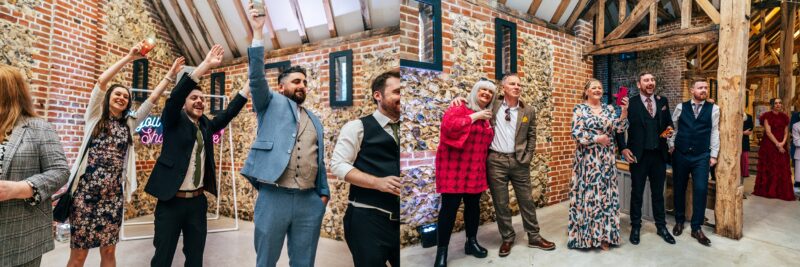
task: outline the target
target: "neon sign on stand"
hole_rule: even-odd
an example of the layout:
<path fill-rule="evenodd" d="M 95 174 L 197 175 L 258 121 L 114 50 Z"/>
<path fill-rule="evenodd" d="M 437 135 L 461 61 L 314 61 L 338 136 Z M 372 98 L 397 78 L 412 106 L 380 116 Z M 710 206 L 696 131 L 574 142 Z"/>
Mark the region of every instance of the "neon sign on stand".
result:
<path fill-rule="evenodd" d="M 162 124 L 160 120 L 160 116 L 154 116 L 150 115 L 134 130 L 140 135 L 140 142 L 145 145 L 157 145 L 163 143 L 163 128 Z M 225 128 L 212 135 L 212 140 L 214 144 L 220 144 L 221 138 L 225 131 Z"/>

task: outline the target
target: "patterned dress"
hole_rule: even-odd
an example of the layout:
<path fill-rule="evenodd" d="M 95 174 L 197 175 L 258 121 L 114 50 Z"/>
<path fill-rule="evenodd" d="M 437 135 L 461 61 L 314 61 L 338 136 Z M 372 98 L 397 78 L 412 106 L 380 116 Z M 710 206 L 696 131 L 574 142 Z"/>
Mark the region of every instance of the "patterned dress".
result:
<path fill-rule="evenodd" d="M 70 215 L 71 231 L 71 248 L 87 249 L 115 245 L 118 241 L 123 209 L 123 182 L 122 178 L 129 138 L 129 130 L 124 123 L 117 120 L 110 120 L 108 124 L 108 133 L 102 132 L 90 142 L 86 155 L 87 159 L 85 173 L 81 176 L 73 196 L 73 210 Z"/>
<path fill-rule="evenodd" d="M 578 104 L 573 111 L 572 136 L 577 142 L 573 172 L 573 178 L 570 184 L 569 200 L 568 248 L 586 248 L 599 247 L 604 240 L 613 245 L 619 245 L 620 238 L 619 199 L 617 184 L 617 169 L 615 163 L 615 152 L 614 133 L 628 130 L 628 119 L 619 119 L 613 107 L 609 105 L 604 106 L 600 115 L 594 115 L 589 104 Z M 611 143 L 608 147 L 593 142 L 594 136 L 606 134 L 611 139 Z"/>

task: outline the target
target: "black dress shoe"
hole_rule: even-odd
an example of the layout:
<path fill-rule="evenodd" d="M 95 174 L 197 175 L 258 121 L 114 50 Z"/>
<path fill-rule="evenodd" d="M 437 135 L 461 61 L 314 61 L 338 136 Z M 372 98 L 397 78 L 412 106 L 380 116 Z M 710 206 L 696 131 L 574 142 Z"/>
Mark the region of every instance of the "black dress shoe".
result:
<path fill-rule="evenodd" d="M 680 236 L 682 233 L 684 228 L 683 223 L 676 223 L 673 229 L 673 235 L 678 236 Z"/>
<path fill-rule="evenodd" d="M 640 228 L 638 227 L 632 227 L 630 235 L 629 240 L 632 244 L 637 245 L 639 244 L 640 240 L 639 235 L 640 237 Z"/>
<path fill-rule="evenodd" d="M 437 253 L 434 265 L 434 267 L 446 267 L 447 265 L 447 259 L 448 247 L 446 246 L 441 246 L 437 247 Z"/>
<path fill-rule="evenodd" d="M 476 238 L 474 237 L 470 237 L 472 238 L 468 238 L 467 242 L 465 244 L 465 254 L 474 256 L 477 258 L 484 258 L 488 255 L 488 251 L 484 248 L 479 245 Z"/>
<path fill-rule="evenodd" d="M 710 239 L 707 238 L 702 231 L 702 230 L 691 231 L 691 236 L 696 239 L 697 239 L 699 243 L 705 246 L 710 246 L 711 242 Z"/>
<path fill-rule="evenodd" d="M 675 244 L 676 242 L 672 235 L 671 236 L 666 226 L 662 226 L 657 228 L 657 235 L 661 237 L 666 242 L 670 244 Z"/>

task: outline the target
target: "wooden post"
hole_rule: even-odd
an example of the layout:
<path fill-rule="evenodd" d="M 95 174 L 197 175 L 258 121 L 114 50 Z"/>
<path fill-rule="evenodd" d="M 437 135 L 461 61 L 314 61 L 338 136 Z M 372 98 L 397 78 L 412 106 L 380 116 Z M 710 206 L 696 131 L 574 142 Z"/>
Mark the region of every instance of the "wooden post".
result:
<path fill-rule="evenodd" d="M 604 13 L 605 5 L 605 0 L 598 0 L 597 5 L 597 13 L 595 19 L 595 32 L 596 36 L 595 41 L 596 44 L 602 44 L 605 34 L 604 21 L 605 23 L 605 11 Z"/>
<path fill-rule="evenodd" d="M 718 54 L 719 61 L 718 76 L 718 102 L 721 107 L 720 126 L 720 150 L 717 171 L 715 212 L 716 222 L 716 234 L 737 240 L 742 238 L 743 209 L 742 205 L 743 187 L 740 183 L 741 174 L 740 161 L 743 115 L 742 108 L 745 104 L 742 97 L 742 91 L 746 91 L 746 79 L 750 5 L 749 1 L 721 1 L 720 32 Z"/>
<path fill-rule="evenodd" d="M 781 28 L 784 32 L 781 34 L 780 67 L 780 75 L 779 88 L 778 88 L 780 97 L 784 103 L 792 103 L 791 101 L 794 95 L 792 80 L 792 58 L 794 47 L 795 18 L 794 14 L 795 4 L 786 2 L 781 2 Z M 788 112 L 791 112 L 792 105 L 788 105 L 784 104 Z"/>
<path fill-rule="evenodd" d="M 618 15 L 619 19 L 618 20 L 618 24 L 623 22 L 625 18 L 627 13 L 627 1 L 625 0 L 619 0 L 618 5 Z"/>
<path fill-rule="evenodd" d="M 650 5 L 649 24 L 649 34 L 652 35 L 657 33 L 657 16 L 658 18 L 657 11 L 657 5 L 658 4 L 654 3 Z"/>
<path fill-rule="evenodd" d="M 691 26 L 692 4 L 692 0 L 682 0 L 681 15 L 681 28 L 688 28 Z"/>

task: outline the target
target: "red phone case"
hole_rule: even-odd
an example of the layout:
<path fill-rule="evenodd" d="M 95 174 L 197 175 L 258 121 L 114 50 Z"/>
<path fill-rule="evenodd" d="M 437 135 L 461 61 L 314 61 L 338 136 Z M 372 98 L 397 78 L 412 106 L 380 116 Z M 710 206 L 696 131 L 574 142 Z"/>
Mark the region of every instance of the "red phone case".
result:
<path fill-rule="evenodd" d="M 628 91 L 627 87 L 623 86 L 621 86 L 617 94 L 614 95 L 616 99 L 616 104 L 617 106 L 621 106 L 622 104 L 622 99 L 628 95 Z"/>

